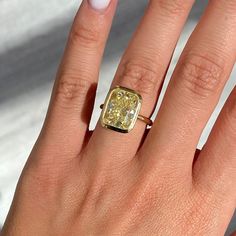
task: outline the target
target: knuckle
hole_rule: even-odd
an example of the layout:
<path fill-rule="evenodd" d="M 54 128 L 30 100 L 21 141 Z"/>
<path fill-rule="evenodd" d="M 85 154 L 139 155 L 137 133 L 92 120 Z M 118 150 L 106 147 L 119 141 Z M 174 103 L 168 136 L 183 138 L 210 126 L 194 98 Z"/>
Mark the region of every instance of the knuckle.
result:
<path fill-rule="evenodd" d="M 188 1 L 178 0 L 160 0 L 156 1 L 154 0 L 159 7 L 166 13 L 173 15 L 178 15 L 183 12 L 185 11 L 187 5 L 189 5 L 189 3 Z"/>
<path fill-rule="evenodd" d="M 198 233 L 203 233 L 208 226 L 211 225 L 211 220 L 210 211 L 208 210 L 202 210 L 201 206 L 199 206 L 195 205 L 195 206 L 188 210 L 185 215 L 184 218 L 183 223 L 184 221 L 183 227 L 182 225 L 184 235 L 194 235 L 194 232 L 196 232 L 196 226 L 198 229 Z"/>
<path fill-rule="evenodd" d="M 89 47 L 98 45 L 100 41 L 100 34 L 97 30 L 93 28 L 89 28 L 82 25 L 83 24 L 78 24 L 73 27 L 71 32 L 70 35 L 69 40 L 71 43 L 76 45 L 81 44 L 86 47 Z"/>
<path fill-rule="evenodd" d="M 202 183 L 195 181 L 193 190 L 191 196 L 192 204 L 202 210 L 202 212 L 207 211 L 212 212 L 215 210 L 220 209 L 222 202 L 224 202 L 225 198 L 224 194 L 222 194 L 220 190 L 219 192 L 219 187 L 214 185 L 203 183 Z M 222 186 L 223 182 L 222 181 L 220 176 L 220 178 L 216 177 L 214 182 L 217 182 L 217 185 Z"/>
<path fill-rule="evenodd" d="M 229 9 L 233 11 L 234 15 L 235 14 L 236 8 L 236 1 L 234 0 L 230 0 L 226 2 L 229 4 Z"/>
<path fill-rule="evenodd" d="M 54 161 L 49 161 L 44 158 L 42 159 L 44 160 L 39 160 L 37 164 L 38 165 L 31 166 L 31 168 L 29 172 L 28 173 L 28 183 L 32 184 L 32 186 L 37 186 L 33 188 L 36 195 L 37 196 L 41 196 L 42 193 L 45 197 L 48 196 L 52 196 L 52 195 L 56 189 L 61 187 L 62 183 L 71 171 L 71 168 L 65 163 L 59 163 L 59 167 L 55 168 Z"/>
<path fill-rule="evenodd" d="M 223 81 L 222 80 L 223 65 L 220 65 L 211 60 L 209 56 L 204 56 L 195 54 L 191 54 L 185 58 L 184 62 L 180 70 L 181 75 L 183 78 L 182 82 L 185 89 L 189 90 L 193 95 L 204 98 L 211 96 L 222 88 Z"/>
<path fill-rule="evenodd" d="M 87 95 L 88 92 L 91 86 L 91 82 L 87 79 L 81 78 L 77 76 L 65 75 L 63 75 L 59 80 L 59 81 L 56 88 L 55 97 L 55 101 L 59 104 L 64 108 L 67 108 L 73 106 L 79 107 L 81 101 L 81 105 Z"/>
<path fill-rule="evenodd" d="M 164 202 L 172 203 L 176 201 L 180 196 L 184 198 L 185 198 L 185 190 L 183 187 L 183 185 L 179 179 L 172 177 L 169 176 L 165 173 L 159 173 L 158 177 L 158 181 L 155 175 L 149 174 L 143 172 L 140 176 L 137 183 L 139 183 L 135 186 L 137 187 L 137 195 L 142 196 L 141 202 L 143 203 L 146 209 L 148 205 L 152 205 L 152 203 L 164 204 Z M 134 193 L 133 197 L 135 198 L 137 197 Z M 153 166 L 152 168 L 149 170 L 152 170 Z"/>
<path fill-rule="evenodd" d="M 234 0 L 230 0 L 226 1 L 222 0 L 218 0 L 218 5 L 221 11 L 222 10 L 223 10 L 230 14 L 233 14 L 235 17 L 236 5 L 236 1 Z"/>
<path fill-rule="evenodd" d="M 128 61 L 123 64 L 123 67 L 119 77 L 120 80 L 125 83 L 125 85 L 138 92 L 142 95 L 147 95 L 152 96 L 156 89 L 158 76 L 157 72 L 154 68 L 156 67 L 156 64 L 153 68 L 151 64 L 150 64 L 134 61 Z"/>
<path fill-rule="evenodd" d="M 194 191 L 189 198 L 186 210 L 183 216 L 184 227 L 183 228 L 186 234 L 188 235 L 193 232 L 196 231 L 196 227 L 198 227 L 198 230 L 203 232 L 204 231 L 211 225 L 211 220 L 215 210 L 219 208 L 218 207 L 210 194 L 196 192 Z"/>

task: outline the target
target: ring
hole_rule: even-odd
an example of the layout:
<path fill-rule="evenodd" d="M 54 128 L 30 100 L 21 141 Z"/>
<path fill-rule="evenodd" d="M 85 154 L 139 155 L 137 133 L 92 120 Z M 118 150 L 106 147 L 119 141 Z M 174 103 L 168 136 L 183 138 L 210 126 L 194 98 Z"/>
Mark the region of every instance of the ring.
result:
<path fill-rule="evenodd" d="M 116 88 L 110 90 L 108 94 L 104 104 L 99 107 L 102 109 L 100 120 L 103 127 L 119 132 L 124 133 L 129 133 L 134 127 L 138 119 L 145 123 L 146 125 L 150 126 L 154 125 L 153 124 L 152 120 L 146 117 L 139 114 L 141 109 L 142 103 L 142 98 L 140 94 L 133 90 L 119 86 L 114 87 Z"/>

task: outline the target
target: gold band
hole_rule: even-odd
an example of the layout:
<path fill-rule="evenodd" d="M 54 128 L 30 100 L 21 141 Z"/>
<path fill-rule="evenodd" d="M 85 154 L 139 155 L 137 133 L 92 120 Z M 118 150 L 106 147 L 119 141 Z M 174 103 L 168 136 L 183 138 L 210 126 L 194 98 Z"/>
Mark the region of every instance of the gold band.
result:
<path fill-rule="evenodd" d="M 138 119 L 141 121 L 142 121 L 148 125 L 148 126 L 152 126 L 153 125 L 153 121 L 150 119 L 144 116 L 140 115 L 138 115 Z"/>
<path fill-rule="evenodd" d="M 146 117 L 142 115 L 138 115 L 138 119 L 148 125 L 148 126 L 152 126 L 153 125 L 153 121 L 149 118 Z M 104 105 L 103 103 L 101 106 L 100 104 L 100 108 L 103 109 Z"/>

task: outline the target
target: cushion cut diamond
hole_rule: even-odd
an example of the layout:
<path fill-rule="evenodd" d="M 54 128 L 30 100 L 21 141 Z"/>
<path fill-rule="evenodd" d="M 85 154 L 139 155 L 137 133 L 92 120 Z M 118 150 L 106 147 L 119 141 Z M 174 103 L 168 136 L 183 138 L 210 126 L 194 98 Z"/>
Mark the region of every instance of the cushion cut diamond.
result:
<path fill-rule="evenodd" d="M 111 90 L 107 97 L 106 101 L 103 107 L 103 113 L 102 111 L 101 121 L 102 125 L 108 128 L 117 130 L 118 131 L 127 133 L 128 132 L 133 129 L 133 128 L 138 117 L 138 116 L 141 106 L 142 99 L 141 96 L 134 91 L 132 90 L 120 87 L 116 87 L 115 89 Z"/>

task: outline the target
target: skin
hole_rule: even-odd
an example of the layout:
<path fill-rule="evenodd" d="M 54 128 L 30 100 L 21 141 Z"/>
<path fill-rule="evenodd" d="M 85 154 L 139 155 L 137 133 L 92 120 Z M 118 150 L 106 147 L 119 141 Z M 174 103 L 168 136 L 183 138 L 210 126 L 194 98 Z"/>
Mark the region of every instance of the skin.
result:
<path fill-rule="evenodd" d="M 211 0 L 197 27 L 188 41 L 173 75 L 154 125 L 149 132 L 145 132 L 145 124 L 138 121 L 133 131 L 128 134 L 122 134 L 102 128 L 100 122 L 93 133 L 88 130 L 93 107 L 101 60 L 117 2 L 113 0 L 107 9 L 98 11 L 92 9 L 88 1 L 84 0 L 74 21 L 63 59 L 58 72 L 47 116 L 42 130 L 20 178 L 12 205 L 1 235 L 6 236 L 46 235 L 50 236 L 79 235 L 203 235 L 211 236 L 224 235 L 235 208 L 236 198 L 236 105 L 236 89 L 233 90 L 220 115 L 203 150 L 196 152 L 197 143 L 202 132 L 220 97 L 222 90 L 230 75 L 236 59 L 236 0 Z M 154 0 L 149 3 L 144 16 L 121 61 L 114 79 L 112 86 L 119 85 L 134 89 L 143 96 L 142 114 L 149 117 L 154 109 L 177 41 L 194 1 L 190 0 Z"/>

